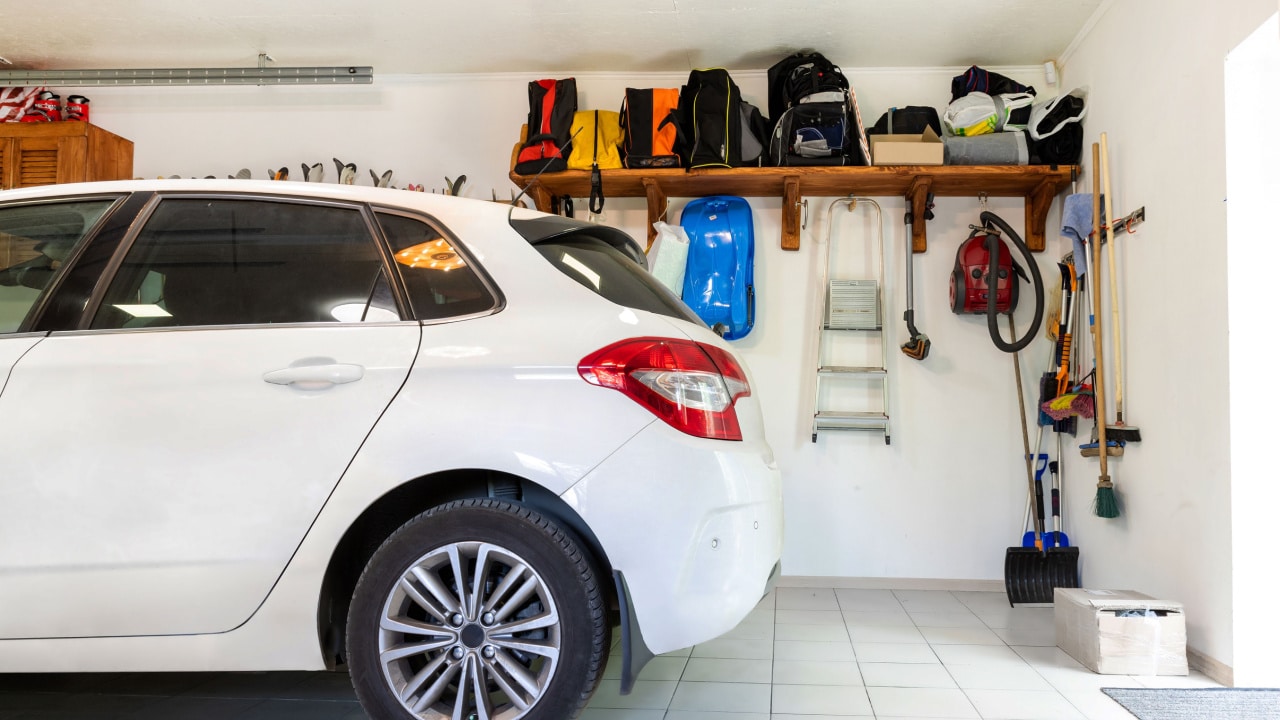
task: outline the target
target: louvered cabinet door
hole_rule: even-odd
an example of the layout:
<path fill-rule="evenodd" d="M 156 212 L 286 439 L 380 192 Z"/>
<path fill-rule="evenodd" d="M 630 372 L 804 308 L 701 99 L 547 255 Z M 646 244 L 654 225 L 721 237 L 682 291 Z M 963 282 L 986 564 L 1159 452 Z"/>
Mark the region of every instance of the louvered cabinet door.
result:
<path fill-rule="evenodd" d="M 11 155 L 10 149 L 13 144 L 12 139 L 0 138 L 0 190 L 11 188 L 13 184 L 11 176 L 9 160 Z"/>
<path fill-rule="evenodd" d="M 11 161 L 15 172 L 13 186 L 19 188 L 85 180 L 86 144 L 84 137 L 37 137 L 17 139 L 14 145 Z"/>

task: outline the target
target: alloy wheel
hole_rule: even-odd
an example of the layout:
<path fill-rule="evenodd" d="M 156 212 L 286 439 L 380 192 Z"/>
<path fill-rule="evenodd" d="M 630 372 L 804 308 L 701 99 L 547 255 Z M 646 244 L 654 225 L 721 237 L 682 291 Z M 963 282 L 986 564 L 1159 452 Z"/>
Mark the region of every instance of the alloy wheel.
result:
<path fill-rule="evenodd" d="M 378 637 L 379 659 L 386 682 L 403 707 L 414 716 L 426 720 L 516 720 L 525 716 L 544 694 L 555 673 L 560 656 L 561 634 L 559 614 L 546 582 L 520 555 L 498 545 L 481 542 L 456 542 L 432 550 L 411 564 L 401 575 L 383 604 Z"/>

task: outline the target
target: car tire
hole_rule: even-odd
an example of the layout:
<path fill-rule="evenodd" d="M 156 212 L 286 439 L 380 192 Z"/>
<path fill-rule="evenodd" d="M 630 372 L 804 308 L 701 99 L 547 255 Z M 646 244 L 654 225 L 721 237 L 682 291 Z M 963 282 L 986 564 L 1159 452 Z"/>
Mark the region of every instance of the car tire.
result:
<path fill-rule="evenodd" d="M 415 517 L 390 536 L 368 561 L 354 592 L 347 622 L 348 665 L 355 690 L 367 713 L 376 720 L 416 718 L 560 720 L 577 716 L 599 683 L 610 644 L 605 600 L 591 559 L 569 532 L 538 512 L 515 503 L 485 498 L 449 502 Z"/>

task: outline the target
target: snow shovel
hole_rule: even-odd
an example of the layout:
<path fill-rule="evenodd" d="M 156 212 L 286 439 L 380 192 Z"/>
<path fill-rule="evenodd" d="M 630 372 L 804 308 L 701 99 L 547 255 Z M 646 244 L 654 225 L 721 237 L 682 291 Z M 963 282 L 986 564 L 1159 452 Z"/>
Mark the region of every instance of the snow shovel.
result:
<path fill-rule="evenodd" d="M 1045 546 L 1049 548 L 1064 548 L 1070 546 L 1070 539 L 1062 529 L 1061 512 L 1061 488 L 1059 472 L 1059 461 L 1049 462 L 1049 469 L 1052 479 L 1052 486 L 1051 490 L 1053 529 L 1046 533 Z M 1061 434 L 1058 434 L 1059 456 L 1061 458 Z"/>
<path fill-rule="evenodd" d="M 1035 529 L 1026 531 L 1022 538 L 1022 548 L 1041 548 L 1048 547 L 1051 543 L 1047 541 L 1045 527 L 1044 498 L 1042 480 L 1043 475 L 1049 464 L 1049 456 L 1043 452 L 1036 456 L 1036 461 L 1033 502 L 1032 503 L 1035 514 Z"/>

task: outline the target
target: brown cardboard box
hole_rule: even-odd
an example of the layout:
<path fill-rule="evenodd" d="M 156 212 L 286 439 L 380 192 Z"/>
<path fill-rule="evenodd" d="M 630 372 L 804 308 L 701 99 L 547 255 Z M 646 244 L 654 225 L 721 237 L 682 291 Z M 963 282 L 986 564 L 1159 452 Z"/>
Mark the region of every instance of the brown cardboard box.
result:
<path fill-rule="evenodd" d="M 1057 646 L 1098 674 L 1163 675 L 1188 675 L 1185 646 L 1186 636 L 1183 608 L 1180 603 L 1154 599 L 1139 592 L 1120 590 L 1095 590 L 1056 588 L 1054 592 L 1054 611 Z M 1151 612 L 1152 616 L 1122 616 L 1126 611 Z"/>
<path fill-rule="evenodd" d="M 883 134 L 869 135 L 873 165 L 942 165 L 944 156 L 942 139 L 930 128 L 926 128 L 921 134 Z"/>

